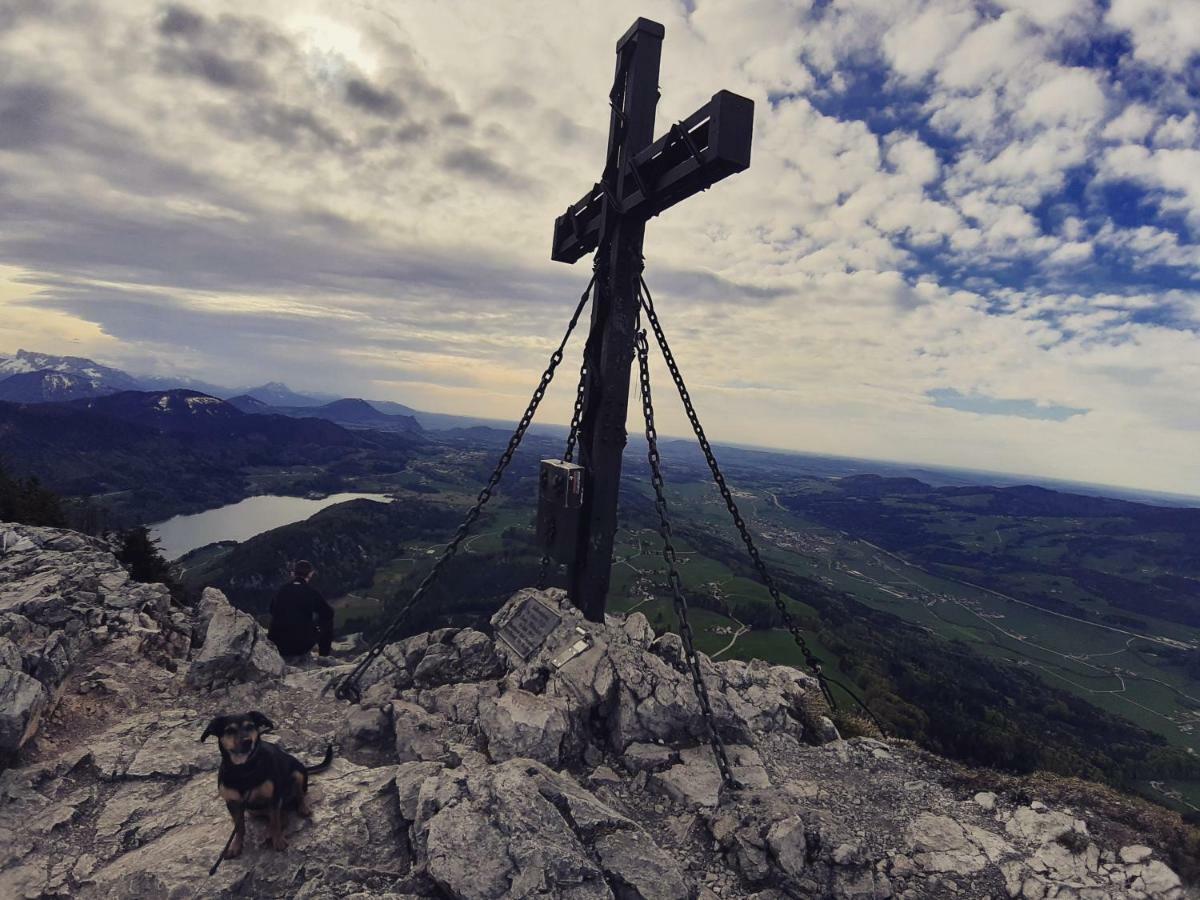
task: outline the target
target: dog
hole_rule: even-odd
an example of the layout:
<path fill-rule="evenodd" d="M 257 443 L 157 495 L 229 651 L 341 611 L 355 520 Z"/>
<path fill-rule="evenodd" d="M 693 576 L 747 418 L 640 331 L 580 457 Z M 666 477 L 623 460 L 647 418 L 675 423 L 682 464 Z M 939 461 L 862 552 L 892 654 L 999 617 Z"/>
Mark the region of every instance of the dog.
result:
<path fill-rule="evenodd" d="M 266 811 L 269 819 L 269 836 L 264 846 L 268 843 L 277 851 L 287 850 L 287 841 L 284 833 L 286 814 L 293 810 L 305 818 L 312 816 L 307 797 L 308 776 L 326 770 L 332 762 L 333 746 L 329 746 L 323 760 L 314 766 L 307 766 L 275 744 L 262 740 L 262 734 L 274 730 L 274 724 L 261 712 L 254 711 L 239 715 L 222 715 L 211 719 L 199 740 L 203 743 L 210 735 L 217 738 L 222 760 L 218 773 L 218 790 L 234 822 L 235 832 L 223 856 L 230 859 L 240 856 L 244 843 L 246 810 Z"/>

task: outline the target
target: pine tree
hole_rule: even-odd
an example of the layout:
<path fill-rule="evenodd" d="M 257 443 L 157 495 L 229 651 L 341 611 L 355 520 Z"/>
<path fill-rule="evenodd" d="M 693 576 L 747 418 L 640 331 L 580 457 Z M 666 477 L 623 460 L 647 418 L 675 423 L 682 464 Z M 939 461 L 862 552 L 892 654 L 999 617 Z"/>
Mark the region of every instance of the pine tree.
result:
<path fill-rule="evenodd" d="M 61 500 L 57 494 L 43 487 L 36 478 L 12 478 L 0 465 L 0 521 L 12 522 L 29 525 L 59 527 L 65 527 L 66 519 Z"/>
<path fill-rule="evenodd" d="M 119 538 L 121 546 L 116 556 L 126 567 L 134 580 L 145 583 L 163 583 L 175 589 L 175 579 L 170 563 L 162 556 L 155 539 L 150 536 L 149 529 L 145 526 L 137 526 L 120 533 Z"/>

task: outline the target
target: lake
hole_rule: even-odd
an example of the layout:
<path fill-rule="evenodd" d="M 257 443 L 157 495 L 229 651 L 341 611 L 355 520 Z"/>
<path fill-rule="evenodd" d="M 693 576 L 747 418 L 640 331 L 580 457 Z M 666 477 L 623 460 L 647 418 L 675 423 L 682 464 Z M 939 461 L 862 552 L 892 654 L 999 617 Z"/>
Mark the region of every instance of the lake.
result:
<path fill-rule="evenodd" d="M 162 555 L 171 561 L 196 548 L 219 541 L 243 541 L 269 530 L 306 519 L 328 506 L 356 499 L 366 499 L 389 503 L 391 499 L 388 495 L 360 493 L 338 493 L 319 499 L 271 495 L 254 496 L 235 503 L 195 514 L 175 516 L 168 520 L 150 526 L 151 537 L 157 538 Z"/>

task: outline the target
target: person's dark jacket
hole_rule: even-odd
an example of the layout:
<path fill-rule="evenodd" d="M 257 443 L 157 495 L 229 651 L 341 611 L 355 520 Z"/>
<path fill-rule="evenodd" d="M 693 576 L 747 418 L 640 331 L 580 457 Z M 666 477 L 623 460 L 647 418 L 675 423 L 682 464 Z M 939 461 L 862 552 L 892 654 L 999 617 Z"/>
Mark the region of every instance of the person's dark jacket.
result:
<path fill-rule="evenodd" d="M 303 581 L 295 580 L 281 588 L 271 604 L 271 621 L 268 636 L 284 657 L 310 653 L 314 645 L 319 645 L 319 651 L 322 656 L 330 654 L 333 634 L 333 610 L 319 592 Z"/>

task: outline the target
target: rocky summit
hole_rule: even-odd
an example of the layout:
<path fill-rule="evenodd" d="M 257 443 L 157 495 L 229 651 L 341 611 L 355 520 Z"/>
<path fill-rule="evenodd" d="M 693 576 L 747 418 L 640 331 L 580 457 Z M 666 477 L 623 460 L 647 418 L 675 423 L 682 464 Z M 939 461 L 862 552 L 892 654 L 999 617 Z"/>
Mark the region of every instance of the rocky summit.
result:
<path fill-rule="evenodd" d="M 535 603 L 552 627 L 521 656 L 504 638 L 470 629 L 442 629 L 391 644 L 366 673 L 361 705 L 341 704 L 325 688 L 352 668 L 362 642 L 343 640 L 329 665 L 286 666 L 254 619 L 209 589 L 195 609 L 175 605 L 165 587 L 133 583 L 103 543 L 71 532 L 0 524 L 0 747 L 9 766 L 0 774 L 0 898 L 177 898 L 210 897 L 381 898 L 645 898 L 649 900 L 811 897 L 864 898 L 1196 898 L 1167 862 L 1175 848 L 1137 827 L 1136 800 L 1096 800 L 1102 793 L 966 769 L 898 742 L 840 738 L 811 678 L 794 669 L 757 662 L 701 660 L 718 726 L 741 788 L 723 791 L 677 636 L 655 634 L 641 614 L 587 623 L 555 592 L 521 591 L 492 619 L 493 633 L 510 635 L 525 604 Z M 289 824 L 289 850 L 260 847 L 267 823 L 251 820 L 245 853 L 208 876 L 232 825 L 216 789 L 217 749 L 197 740 L 214 714 L 262 710 L 278 727 L 269 739 L 313 763 L 331 740 L 338 749 L 331 769 L 312 778 L 313 818 Z"/>

